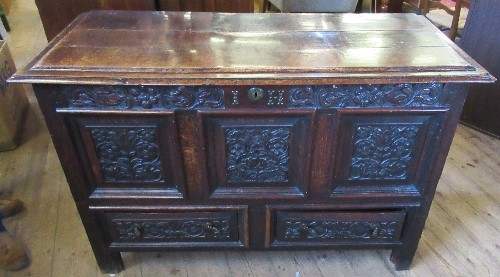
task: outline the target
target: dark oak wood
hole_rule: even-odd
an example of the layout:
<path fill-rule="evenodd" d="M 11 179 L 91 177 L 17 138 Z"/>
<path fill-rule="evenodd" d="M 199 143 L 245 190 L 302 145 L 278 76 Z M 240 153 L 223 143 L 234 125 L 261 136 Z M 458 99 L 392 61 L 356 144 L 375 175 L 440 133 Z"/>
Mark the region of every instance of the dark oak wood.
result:
<path fill-rule="evenodd" d="M 481 1 L 472 1 L 470 11 L 468 15 L 463 35 L 460 44 L 463 49 L 488 69 L 496 77 L 500 76 L 500 40 L 499 36 L 491 35 L 496 30 L 500 27 L 500 20 L 497 15 L 497 12 L 500 8 L 500 2 L 494 1 L 483 0 Z M 477 84 L 471 85 L 461 118 L 462 121 L 470 126 L 494 136 L 500 139 L 500 83 L 496 82 L 492 84 Z"/>
<path fill-rule="evenodd" d="M 115 12 L 96 11 L 81 16 L 30 63 L 11 78 L 9 82 L 32 83 L 99 265 L 104 272 L 119 272 L 123 267 L 118 251 L 142 251 L 180 249 L 250 249 L 388 248 L 397 269 L 407 269 L 411 264 L 453 136 L 466 94 L 463 83 L 494 81 L 493 77 L 420 16 L 379 14 L 365 15 L 252 14 Z"/>

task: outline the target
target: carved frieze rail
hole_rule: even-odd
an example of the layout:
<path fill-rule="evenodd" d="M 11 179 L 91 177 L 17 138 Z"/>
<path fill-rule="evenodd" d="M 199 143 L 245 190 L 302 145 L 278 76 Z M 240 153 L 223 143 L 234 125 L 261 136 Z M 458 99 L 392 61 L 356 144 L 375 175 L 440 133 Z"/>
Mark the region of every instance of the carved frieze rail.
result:
<path fill-rule="evenodd" d="M 227 95 L 228 107 L 237 108 L 242 104 L 242 97 L 251 97 L 254 93 L 240 93 L 240 89 L 247 92 L 258 91 L 262 94 L 253 96 L 252 100 L 258 109 L 260 102 L 266 103 L 268 107 L 281 108 L 332 108 L 355 107 L 365 108 L 390 107 L 433 107 L 443 106 L 444 84 L 440 83 L 403 83 L 405 84 L 363 85 L 331 85 L 309 86 L 288 86 L 272 87 L 264 89 L 260 87 L 204 86 L 98 86 L 94 85 L 84 86 L 65 86 L 62 93 L 63 97 L 63 108 L 76 109 L 133 110 L 192 109 L 221 109 L 226 107 L 225 94 Z M 242 105 L 246 108 L 252 108 L 252 106 Z"/>
<path fill-rule="evenodd" d="M 353 107 L 417 107 L 438 106 L 443 95 L 444 85 L 439 83 L 424 83 L 420 84 L 397 84 L 375 85 L 341 85 L 319 86 L 299 86 L 290 88 L 289 93 L 289 101 L 291 107 L 309 107 L 330 108 Z"/>
<path fill-rule="evenodd" d="M 63 95 L 67 103 L 67 108 L 114 109 L 122 110 L 127 109 L 150 110 L 155 109 L 175 109 L 214 108 L 224 108 L 224 91 L 222 88 L 207 86 L 198 87 L 186 86 L 68 86 L 63 89 Z"/>

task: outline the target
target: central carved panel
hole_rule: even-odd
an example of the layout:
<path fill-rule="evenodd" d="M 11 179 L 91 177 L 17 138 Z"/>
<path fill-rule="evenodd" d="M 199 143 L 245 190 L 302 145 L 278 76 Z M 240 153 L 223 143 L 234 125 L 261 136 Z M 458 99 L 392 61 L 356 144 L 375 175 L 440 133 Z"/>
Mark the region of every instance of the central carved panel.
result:
<path fill-rule="evenodd" d="M 225 133 L 227 152 L 227 180 L 230 182 L 288 182 L 290 128 L 282 127 L 265 128 L 232 128 L 226 129 Z"/>
<path fill-rule="evenodd" d="M 360 125 L 356 127 L 354 145 L 349 180 L 376 179 L 390 179 L 403 180 L 407 178 L 409 165 L 412 158 L 412 153 L 415 147 L 415 142 L 420 126 L 415 124 L 388 124 L 384 125 Z"/>
<path fill-rule="evenodd" d="M 104 180 L 108 182 L 132 181 L 153 182 L 163 181 L 163 177 L 159 155 L 159 148 L 155 138 L 156 134 L 155 128 L 128 128 L 114 127 L 99 128 L 95 127 L 91 129 L 91 133 L 95 146 L 97 157 L 100 163 Z"/>

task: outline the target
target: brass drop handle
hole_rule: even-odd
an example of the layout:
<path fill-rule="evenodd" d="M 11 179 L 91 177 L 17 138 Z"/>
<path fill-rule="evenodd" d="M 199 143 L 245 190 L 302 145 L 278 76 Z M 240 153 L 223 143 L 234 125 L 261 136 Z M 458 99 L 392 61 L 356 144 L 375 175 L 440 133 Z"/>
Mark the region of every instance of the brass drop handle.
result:
<path fill-rule="evenodd" d="M 377 238 L 379 237 L 379 233 L 380 231 L 378 227 L 376 227 L 371 233 L 371 237 L 373 238 Z"/>
<path fill-rule="evenodd" d="M 310 238 L 310 236 L 320 236 L 325 232 L 325 228 L 320 225 L 313 224 L 309 224 L 311 225 L 301 227 L 299 233 L 300 231 L 300 237 L 303 238 Z"/>
<path fill-rule="evenodd" d="M 133 233 L 135 237 L 136 238 L 140 238 L 142 236 L 142 232 L 140 228 L 138 228 L 140 227 L 136 225 L 136 227 L 135 225 L 133 229 Z"/>

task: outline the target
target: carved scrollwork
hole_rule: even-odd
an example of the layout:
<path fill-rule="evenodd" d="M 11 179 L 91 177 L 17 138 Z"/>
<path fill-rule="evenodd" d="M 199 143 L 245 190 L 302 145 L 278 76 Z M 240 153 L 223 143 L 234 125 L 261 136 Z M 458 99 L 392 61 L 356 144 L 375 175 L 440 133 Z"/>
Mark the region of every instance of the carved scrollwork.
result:
<path fill-rule="evenodd" d="M 103 177 L 106 182 L 134 181 L 153 182 L 163 181 L 163 177 L 159 155 L 159 148 L 155 138 L 157 132 L 152 128 L 129 128 L 108 127 L 104 128 L 92 128 L 91 133 L 95 146 L 97 156 L 101 166 Z"/>
<path fill-rule="evenodd" d="M 113 220 L 113 223 L 119 238 L 123 240 L 140 239 L 230 239 L 230 227 L 229 220 L 225 219 L 223 220 L 166 220 L 144 221 Z"/>
<path fill-rule="evenodd" d="M 227 153 L 227 178 L 229 182 L 287 182 L 288 178 L 289 149 L 290 129 L 282 127 L 280 128 L 235 128 L 227 129 L 225 133 L 226 137 Z"/>
<path fill-rule="evenodd" d="M 284 223 L 285 230 L 284 237 L 286 239 L 392 239 L 395 237 L 397 222 L 390 221 L 386 222 L 370 222 L 348 221 L 310 221 L 288 220 Z"/>
<path fill-rule="evenodd" d="M 406 179 L 413 149 L 415 148 L 415 142 L 419 129 L 419 125 L 411 124 L 402 124 L 398 125 L 375 125 L 371 126 L 363 125 L 357 126 L 355 137 L 352 157 L 350 175 L 349 179 L 353 180 L 370 179 Z"/>
<path fill-rule="evenodd" d="M 68 86 L 63 90 L 63 94 L 67 102 L 67 108 L 74 108 L 107 109 L 172 109 L 211 108 L 224 108 L 224 101 L 223 97 L 224 93 L 223 89 L 214 87 L 162 86 Z"/>
<path fill-rule="evenodd" d="M 397 84 L 375 85 L 342 85 L 320 86 L 313 86 L 293 87 L 289 90 L 290 94 L 290 105 L 293 107 L 320 107 L 329 108 L 352 107 L 405 107 L 438 106 L 443 93 L 444 85 L 439 83 L 424 83 L 422 84 Z"/>

